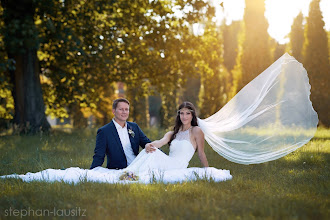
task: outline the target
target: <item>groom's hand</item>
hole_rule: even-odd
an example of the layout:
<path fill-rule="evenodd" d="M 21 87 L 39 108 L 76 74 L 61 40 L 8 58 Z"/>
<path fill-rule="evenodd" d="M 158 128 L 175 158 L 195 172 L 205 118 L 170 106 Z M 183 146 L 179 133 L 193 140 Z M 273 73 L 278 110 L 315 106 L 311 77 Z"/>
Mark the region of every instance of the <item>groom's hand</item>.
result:
<path fill-rule="evenodd" d="M 156 147 L 154 146 L 150 143 L 148 143 L 147 145 L 146 143 L 145 149 L 147 153 L 151 153 L 155 151 L 156 151 Z"/>

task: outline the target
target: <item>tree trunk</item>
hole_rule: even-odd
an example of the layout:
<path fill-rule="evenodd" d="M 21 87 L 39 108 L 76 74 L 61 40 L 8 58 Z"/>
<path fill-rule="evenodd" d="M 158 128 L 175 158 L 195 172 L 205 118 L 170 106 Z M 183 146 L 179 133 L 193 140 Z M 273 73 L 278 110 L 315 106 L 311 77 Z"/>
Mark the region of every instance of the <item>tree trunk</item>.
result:
<path fill-rule="evenodd" d="M 88 124 L 87 118 L 85 118 L 80 108 L 79 104 L 75 103 L 73 103 L 69 105 L 69 112 L 71 119 L 72 117 L 73 123 L 73 128 L 85 128 L 89 125 Z"/>
<path fill-rule="evenodd" d="M 11 73 L 12 78 L 13 88 L 12 94 L 14 99 L 15 107 L 15 111 L 14 122 L 18 127 L 18 131 L 25 134 L 32 133 L 32 134 L 37 133 L 41 131 L 47 131 L 50 129 L 50 125 L 47 120 L 45 114 L 45 110 L 39 74 L 39 70 L 36 49 L 27 49 L 25 53 L 13 55 L 12 57 L 16 62 L 16 69 Z"/>

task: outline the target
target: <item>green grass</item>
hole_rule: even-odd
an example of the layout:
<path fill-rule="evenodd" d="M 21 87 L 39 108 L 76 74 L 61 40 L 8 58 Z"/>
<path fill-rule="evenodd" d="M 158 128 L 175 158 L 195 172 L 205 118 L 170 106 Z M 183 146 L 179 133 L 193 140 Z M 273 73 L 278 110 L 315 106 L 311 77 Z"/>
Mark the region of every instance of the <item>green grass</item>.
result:
<path fill-rule="evenodd" d="M 30 219 L 34 211 L 34 216 L 41 216 L 41 211 L 57 209 L 57 218 L 69 211 L 78 212 L 80 207 L 80 215 L 76 213 L 70 215 L 71 218 L 104 219 L 330 219 L 330 180 L 329 176 L 330 156 L 330 130 L 320 127 L 311 142 L 294 152 L 278 160 L 258 165 L 239 165 L 226 160 L 214 152 L 210 147 L 206 145 L 206 153 L 210 166 L 230 170 L 233 176 L 232 180 L 216 183 L 203 180 L 179 184 L 169 184 L 157 183 L 148 185 L 138 184 L 127 185 L 83 182 L 76 185 L 60 182 L 49 183 L 43 182 L 34 182 L 26 183 L 18 179 L 0 179 L 0 219 L 7 218 L 10 210 L 20 211 L 20 214 L 28 214 L 23 210 L 30 210 Z M 51 168 L 59 169 L 73 167 L 89 168 L 92 161 L 96 129 L 88 130 L 75 130 L 71 132 L 55 131 L 50 136 L 0 136 L 0 175 L 16 173 L 37 172 L 44 169 Z M 146 130 L 147 135 L 152 139 L 161 137 L 165 131 Z M 196 154 L 190 163 L 191 167 L 201 165 Z M 52 212 L 49 216 L 53 217 Z"/>

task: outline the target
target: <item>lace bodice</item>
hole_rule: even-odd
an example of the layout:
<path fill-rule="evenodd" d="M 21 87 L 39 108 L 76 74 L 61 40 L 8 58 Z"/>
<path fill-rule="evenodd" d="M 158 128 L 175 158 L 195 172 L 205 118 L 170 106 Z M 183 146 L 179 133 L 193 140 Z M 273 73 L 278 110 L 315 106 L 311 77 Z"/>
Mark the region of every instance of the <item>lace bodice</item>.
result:
<path fill-rule="evenodd" d="M 175 158 L 183 164 L 187 167 L 189 162 L 193 156 L 195 151 L 195 150 L 190 140 L 190 130 L 192 129 L 189 129 L 185 131 L 179 131 L 176 136 L 174 140 L 172 142 L 170 146 L 170 150 L 169 155 L 170 157 Z"/>
<path fill-rule="evenodd" d="M 186 140 L 190 142 L 190 132 L 191 128 L 187 129 L 189 130 L 183 131 L 179 131 L 176 135 L 175 139 L 178 140 Z"/>

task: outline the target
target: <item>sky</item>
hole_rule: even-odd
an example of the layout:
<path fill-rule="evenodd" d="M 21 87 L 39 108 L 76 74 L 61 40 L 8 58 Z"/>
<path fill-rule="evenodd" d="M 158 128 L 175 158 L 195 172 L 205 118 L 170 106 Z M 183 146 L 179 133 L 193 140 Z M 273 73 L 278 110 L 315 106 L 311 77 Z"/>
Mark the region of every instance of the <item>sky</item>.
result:
<path fill-rule="evenodd" d="M 287 35 L 290 33 L 292 24 L 294 19 L 299 13 L 301 11 L 306 18 L 308 15 L 309 5 L 312 0 L 265 0 L 265 17 L 267 18 L 269 26 L 268 33 L 281 44 L 289 42 Z M 239 20 L 243 19 L 245 4 L 245 0 L 212 0 L 217 10 L 216 15 L 216 20 L 221 22 L 225 16 L 228 25 L 233 20 Z M 330 29 L 330 0 L 321 0 L 320 6 L 325 24 L 325 29 L 329 31 Z M 221 8 L 220 4 L 223 1 L 224 9 Z"/>

